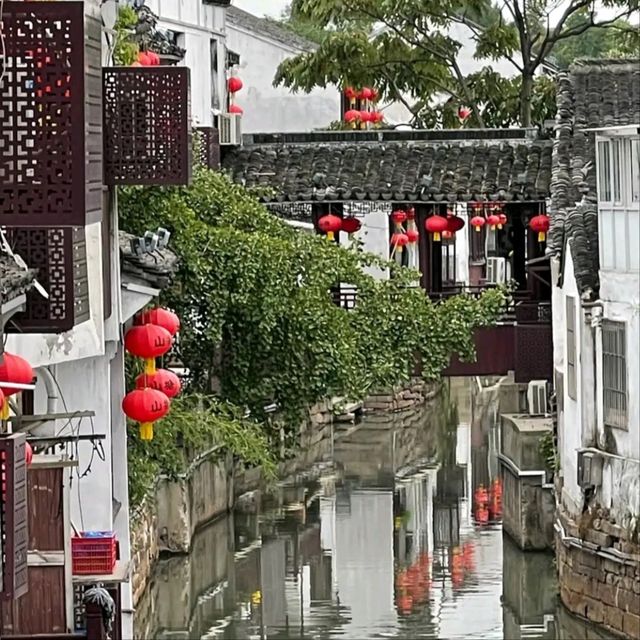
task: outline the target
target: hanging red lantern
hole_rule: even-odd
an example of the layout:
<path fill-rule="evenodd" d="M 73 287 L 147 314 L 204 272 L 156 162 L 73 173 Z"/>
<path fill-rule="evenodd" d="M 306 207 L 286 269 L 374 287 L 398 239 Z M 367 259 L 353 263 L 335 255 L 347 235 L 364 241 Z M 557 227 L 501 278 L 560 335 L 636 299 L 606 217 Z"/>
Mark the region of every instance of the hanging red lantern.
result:
<path fill-rule="evenodd" d="M 406 232 L 409 244 L 413 244 L 417 242 L 419 239 L 419 232 L 414 228 L 409 228 Z"/>
<path fill-rule="evenodd" d="M 22 392 L 21 388 L 12 387 L 10 383 L 25 384 L 32 384 L 34 377 L 33 369 L 30 364 L 23 358 L 5 351 L 0 357 L 0 390 L 4 396 L 9 396 Z"/>
<path fill-rule="evenodd" d="M 374 121 L 372 119 L 373 113 L 365 110 L 361 110 L 363 111 L 360 111 L 360 121 L 363 122 L 370 122 Z"/>
<path fill-rule="evenodd" d="M 538 242 L 543 243 L 546 239 L 546 235 L 549 230 L 550 226 L 550 221 L 549 216 L 543 214 L 539 214 L 531 219 L 529 223 L 530 228 L 534 231 L 538 233 Z"/>
<path fill-rule="evenodd" d="M 409 240 L 407 234 L 397 232 L 392 235 L 391 240 L 391 244 L 394 249 L 398 253 L 402 253 L 403 248 L 408 244 Z"/>
<path fill-rule="evenodd" d="M 244 111 L 243 110 L 240 106 L 236 104 L 232 104 L 229 108 L 229 112 L 230 114 L 243 115 Z"/>
<path fill-rule="evenodd" d="M 352 87 L 346 87 L 344 91 L 345 96 L 350 102 L 356 99 L 357 95 L 357 91 Z"/>
<path fill-rule="evenodd" d="M 379 97 L 379 90 L 376 88 L 371 88 L 371 94 L 372 94 L 370 99 L 373 101 L 377 101 Z"/>
<path fill-rule="evenodd" d="M 446 218 L 442 216 L 438 215 L 433 215 L 426 219 L 425 224 L 425 228 L 427 232 L 433 234 L 433 239 L 436 243 L 440 241 L 442 232 L 448 228 L 448 222 Z"/>
<path fill-rule="evenodd" d="M 235 76 L 228 77 L 228 89 L 230 93 L 236 93 L 243 88 L 243 81 L 239 77 Z"/>
<path fill-rule="evenodd" d="M 365 100 L 369 100 L 374 96 L 373 91 L 372 89 L 368 87 L 364 87 L 360 92 L 360 98 L 364 99 Z"/>
<path fill-rule="evenodd" d="M 26 465 L 27 467 L 31 466 L 33 458 L 33 450 L 29 442 L 25 442 L 25 455 Z"/>
<path fill-rule="evenodd" d="M 342 222 L 341 218 L 332 214 L 327 215 L 323 216 L 318 220 L 318 226 L 321 231 L 326 234 L 326 235 L 329 240 L 333 240 L 336 233 L 340 231 L 342 227 Z"/>
<path fill-rule="evenodd" d="M 442 239 L 445 240 L 450 240 L 455 236 L 455 232 L 451 231 L 447 229 L 442 232 Z"/>
<path fill-rule="evenodd" d="M 360 220 L 358 218 L 351 216 L 346 217 L 342 220 L 341 229 L 350 235 L 359 231 L 362 225 Z"/>
<path fill-rule="evenodd" d="M 353 123 L 357 122 L 360 118 L 360 116 L 361 112 L 357 110 L 353 109 L 346 111 L 344 115 L 344 120 L 348 123 Z"/>
<path fill-rule="evenodd" d="M 140 423 L 140 436 L 142 440 L 153 440 L 153 423 L 161 419 L 169 412 L 170 406 L 170 402 L 167 396 L 160 391 L 150 388 L 137 389 L 128 393 L 123 400 L 122 405 L 123 412 L 132 420 Z"/>
<path fill-rule="evenodd" d="M 371 122 L 377 123 L 381 123 L 384 119 L 384 115 L 383 113 L 379 111 L 374 111 L 376 112 L 371 112 L 370 118 Z"/>
<path fill-rule="evenodd" d="M 396 226 L 404 223 L 407 219 L 407 213 L 402 210 L 397 210 L 391 213 L 391 217 L 393 222 Z"/>
<path fill-rule="evenodd" d="M 158 54 L 152 51 L 148 51 L 147 54 L 151 66 L 156 66 L 160 65 L 160 58 Z"/>
<path fill-rule="evenodd" d="M 465 106 L 461 106 L 458 110 L 458 117 L 461 123 L 464 123 L 470 116 L 472 112 L 470 108 Z"/>
<path fill-rule="evenodd" d="M 490 225 L 490 229 L 491 231 L 495 231 L 497 226 L 500 224 L 500 219 L 498 215 L 492 214 L 487 217 L 486 223 Z"/>
<path fill-rule="evenodd" d="M 506 226 L 506 224 L 508 220 L 507 216 L 503 213 L 499 213 L 498 216 L 499 220 L 498 229 L 502 229 L 505 224 Z"/>
<path fill-rule="evenodd" d="M 142 51 L 141 50 L 138 54 L 138 58 L 137 59 L 139 63 L 143 66 L 152 66 L 152 58 L 149 56 L 148 52 Z"/>
<path fill-rule="evenodd" d="M 151 388 L 163 392 L 167 397 L 171 399 L 177 396 L 181 390 L 181 382 L 179 377 L 174 373 L 165 369 L 157 369 L 156 374 L 149 375 L 142 373 L 136 379 L 136 389 Z"/>
<path fill-rule="evenodd" d="M 150 375 L 155 374 L 155 358 L 166 354 L 170 349 L 172 345 L 172 337 L 168 330 L 155 324 L 147 324 L 143 325 L 135 326 L 128 330 L 125 336 L 125 349 L 136 357 L 145 358 L 145 374 Z"/>
<path fill-rule="evenodd" d="M 485 225 L 486 221 L 484 217 L 480 216 L 475 216 L 471 218 L 470 223 L 472 225 L 476 232 L 480 232 L 483 226 Z"/>
<path fill-rule="evenodd" d="M 144 310 L 135 318 L 135 325 L 153 324 L 162 327 L 168 331 L 173 338 L 178 332 L 180 328 L 180 319 L 175 313 L 167 309 L 160 307 L 155 307 L 155 308 Z"/>
<path fill-rule="evenodd" d="M 457 216 L 453 215 L 447 218 L 447 230 L 453 234 L 460 230 L 464 227 L 465 223 L 463 219 Z"/>
<path fill-rule="evenodd" d="M 408 221 L 409 220 L 415 220 L 416 216 L 415 209 L 414 207 L 409 207 L 406 212 Z"/>

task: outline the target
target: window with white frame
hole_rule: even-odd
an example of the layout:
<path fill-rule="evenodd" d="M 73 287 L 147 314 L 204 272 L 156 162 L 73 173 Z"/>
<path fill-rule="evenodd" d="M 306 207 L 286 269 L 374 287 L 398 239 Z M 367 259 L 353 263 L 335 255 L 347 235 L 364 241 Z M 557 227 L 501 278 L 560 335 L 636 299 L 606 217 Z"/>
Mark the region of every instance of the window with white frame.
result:
<path fill-rule="evenodd" d="M 626 352 L 626 330 L 625 323 L 605 320 L 602 325 L 603 375 L 603 388 L 602 397 L 604 412 L 604 423 L 608 426 L 626 429 L 628 421 L 627 373 Z"/>
<path fill-rule="evenodd" d="M 636 135 L 617 136 L 598 137 L 597 144 L 598 207 L 601 268 L 605 270 L 628 271 L 640 271 L 640 137 Z"/>
<path fill-rule="evenodd" d="M 566 357 L 567 387 L 568 394 L 571 399 L 576 400 L 577 394 L 576 363 L 576 319 L 575 298 L 567 296 L 566 301 L 566 345 L 567 353 Z"/>

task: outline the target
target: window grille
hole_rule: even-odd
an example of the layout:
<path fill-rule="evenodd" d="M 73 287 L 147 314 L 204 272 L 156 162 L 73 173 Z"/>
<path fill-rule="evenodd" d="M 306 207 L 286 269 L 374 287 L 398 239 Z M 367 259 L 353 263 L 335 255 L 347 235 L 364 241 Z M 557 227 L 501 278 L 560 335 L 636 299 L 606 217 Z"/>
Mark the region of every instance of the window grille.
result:
<path fill-rule="evenodd" d="M 604 420 L 606 425 L 626 429 L 628 417 L 626 347 L 626 331 L 624 322 L 604 321 L 602 326 L 603 360 L 603 394 Z"/>
<path fill-rule="evenodd" d="M 570 398 L 576 401 L 577 395 L 576 366 L 576 342 L 575 299 L 572 297 L 566 297 L 566 340 L 567 354 L 566 358 L 567 362 L 567 391 Z"/>

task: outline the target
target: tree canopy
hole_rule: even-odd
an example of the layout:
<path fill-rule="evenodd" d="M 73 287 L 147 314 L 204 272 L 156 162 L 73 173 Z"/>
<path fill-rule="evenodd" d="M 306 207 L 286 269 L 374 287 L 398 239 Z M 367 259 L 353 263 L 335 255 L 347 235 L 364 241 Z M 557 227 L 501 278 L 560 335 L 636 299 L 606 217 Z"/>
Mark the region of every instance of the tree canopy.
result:
<path fill-rule="evenodd" d="M 599 18 L 594 0 L 501 0 L 497 4 L 492 0 L 305 0 L 293 0 L 290 19 L 297 24 L 310 24 L 325 31 L 317 50 L 288 59 L 280 65 L 274 82 L 298 90 L 309 91 L 318 85 L 359 86 L 376 85 L 384 99 L 403 102 L 410 111 L 415 124 L 451 126 L 459 105 L 473 108 L 471 123 L 477 126 L 528 126 L 549 116 L 553 107 L 549 80 L 539 75 L 542 66 L 550 59 L 555 48 L 584 34 L 615 28 L 638 7 L 638 0 L 604 0 L 612 16 Z M 459 56 L 464 44 L 453 38 L 451 28 L 463 24 L 473 42 L 475 58 L 488 61 L 479 73 L 467 74 Z M 491 61 L 507 59 L 514 68 L 514 78 L 500 77 L 491 67 Z"/>

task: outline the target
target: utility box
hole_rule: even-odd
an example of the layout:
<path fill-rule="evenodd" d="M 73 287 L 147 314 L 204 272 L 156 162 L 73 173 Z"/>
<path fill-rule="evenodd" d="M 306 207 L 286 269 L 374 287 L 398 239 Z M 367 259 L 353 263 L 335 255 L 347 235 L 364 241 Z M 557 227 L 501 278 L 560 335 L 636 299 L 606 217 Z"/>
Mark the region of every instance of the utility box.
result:
<path fill-rule="evenodd" d="M 584 451 L 578 451 L 577 484 L 584 490 L 597 488 L 602 485 L 603 457 L 596 452 Z"/>

